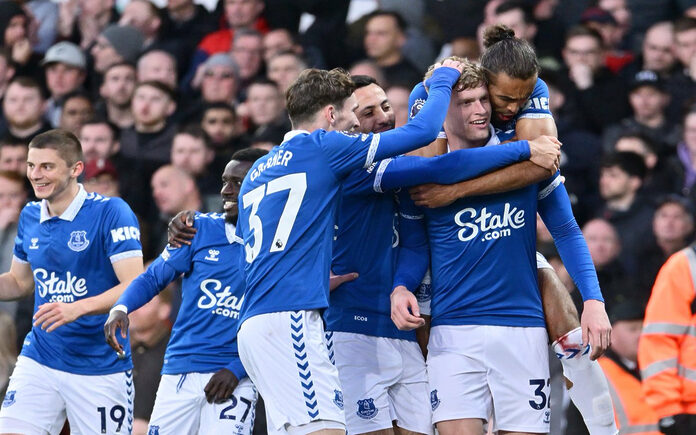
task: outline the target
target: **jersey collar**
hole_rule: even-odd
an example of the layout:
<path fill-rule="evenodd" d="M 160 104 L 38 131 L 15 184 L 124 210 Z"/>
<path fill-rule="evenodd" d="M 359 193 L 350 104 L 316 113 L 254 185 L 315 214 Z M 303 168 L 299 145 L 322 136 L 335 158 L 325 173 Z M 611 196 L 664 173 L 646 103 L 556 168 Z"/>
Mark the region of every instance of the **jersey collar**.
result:
<path fill-rule="evenodd" d="M 78 183 L 79 189 L 77 194 L 73 200 L 62 214 L 57 218 L 68 221 L 73 221 L 79 211 L 83 205 L 87 195 L 83 185 Z M 41 201 L 40 220 L 40 224 L 47 220 L 51 219 L 48 209 L 47 199 Z"/>
<path fill-rule="evenodd" d="M 309 135 L 310 133 L 309 131 L 303 130 L 291 130 L 284 135 L 283 142 L 286 142 L 290 140 L 296 136 L 303 134 Z"/>
<path fill-rule="evenodd" d="M 244 244 L 242 239 L 235 234 L 236 228 L 235 230 L 235 225 L 229 223 L 225 223 L 225 232 L 227 239 L 230 244 L 238 243 L 243 245 Z"/>

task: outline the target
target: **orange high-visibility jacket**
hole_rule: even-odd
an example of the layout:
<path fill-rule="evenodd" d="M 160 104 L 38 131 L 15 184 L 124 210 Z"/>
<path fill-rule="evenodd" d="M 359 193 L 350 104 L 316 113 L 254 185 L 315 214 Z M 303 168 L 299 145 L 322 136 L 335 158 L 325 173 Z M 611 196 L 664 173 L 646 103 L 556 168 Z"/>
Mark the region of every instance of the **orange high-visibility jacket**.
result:
<path fill-rule="evenodd" d="M 696 414 L 696 320 L 692 308 L 696 294 L 696 252 L 692 246 L 673 254 L 662 267 L 657 277 L 646 311 L 644 326 L 640 340 L 638 358 L 646 401 L 656 412 L 659 418 L 682 413 Z"/>
<path fill-rule="evenodd" d="M 645 403 L 641 388 L 641 382 L 634 376 L 610 358 L 601 357 L 598 361 L 608 381 L 614 409 L 615 419 L 620 434 L 662 435 L 658 428 L 658 417 L 654 410 Z"/>

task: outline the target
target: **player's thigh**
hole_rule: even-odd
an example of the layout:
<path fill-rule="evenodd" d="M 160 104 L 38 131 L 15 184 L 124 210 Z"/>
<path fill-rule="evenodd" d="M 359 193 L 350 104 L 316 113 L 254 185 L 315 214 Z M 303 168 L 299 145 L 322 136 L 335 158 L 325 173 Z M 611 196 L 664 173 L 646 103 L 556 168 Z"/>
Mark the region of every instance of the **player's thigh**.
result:
<path fill-rule="evenodd" d="M 517 327 L 487 326 L 487 332 L 489 339 L 486 355 L 486 364 L 489 369 L 489 386 L 493 395 L 494 409 L 494 429 L 502 431 L 540 433 L 548 433 L 550 420 L 550 379 L 548 363 L 548 351 L 546 331 L 540 327 Z"/>
<path fill-rule="evenodd" d="M 418 343 L 410 341 L 393 339 L 392 342 L 402 361 L 401 375 L 397 383 L 388 390 L 397 427 L 403 429 L 404 433 L 433 434 L 432 413 L 429 401 L 429 391 L 425 361 Z"/>
<path fill-rule="evenodd" d="M 205 403 L 202 408 L 199 433 L 206 434 L 252 435 L 255 418 L 255 409 L 258 396 L 256 389 L 248 377 L 242 379 L 234 391 L 232 395 L 226 402 L 218 404 Z"/>
<path fill-rule="evenodd" d="M 452 420 L 469 419 L 480 419 L 485 421 L 492 412 L 493 403 L 487 380 L 487 368 L 484 364 L 486 337 L 481 331 L 481 326 L 462 325 L 452 326 L 441 325 L 432 328 L 428 347 L 427 370 L 428 382 L 430 393 L 429 397 L 434 423 Z"/>
<path fill-rule="evenodd" d="M 265 400 L 267 419 L 275 430 L 288 429 L 305 425 L 319 421 L 335 421 L 340 428 L 345 427 L 342 402 L 334 400 L 342 394 L 337 370 L 330 360 L 325 342 L 322 318 L 317 310 L 309 311 L 281 312 L 257 315 L 246 320 L 239 329 L 238 342 L 240 357 L 252 381 Z"/>
<path fill-rule="evenodd" d="M 353 333 L 334 332 L 331 339 L 333 345 L 335 366 L 338 370 L 343 392 L 342 396 L 333 400 L 341 400 L 345 407 L 345 417 L 348 432 L 354 434 L 363 434 L 392 428 L 392 420 L 388 389 L 397 382 L 401 371 L 401 357 L 388 340 L 384 338 Z"/>
<path fill-rule="evenodd" d="M 450 420 L 438 422 L 436 426 L 438 431 L 439 435 L 482 435 L 485 433 L 484 424 L 481 419 L 460 419 L 456 420 Z"/>
<path fill-rule="evenodd" d="M 575 306 L 569 293 L 564 285 L 553 269 L 545 268 L 538 270 L 539 283 L 549 338 L 551 342 L 556 340 L 570 331 L 580 326 L 579 317 Z"/>
<path fill-rule="evenodd" d="M 71 430 L 71 435 L 84 435 L 96 433 L 105 434 L 128 434 L 132 429 L 134 388 L 133 383 L 132 370 L 106 375 L 82 375 L 63 373 L 60 384 L 62 396 L 66 404 L 66 411 Z"/>
<path fill-rule="evenodd" d="M 10 379 L 0 412 L 0 433 L 20 433 L 29 435 L 55 433 L 63 426 L 66 416 L 65 409 L 66 405 L 60 393 L 56 370 L 51 369 L 27 357 L 20 356 Z"/>
<path fill-rule="evenodd" d="M 190 373 L 189 374 L 163 375 L 162 374 L 149 424 L 149 435 L 156 435 L 174 433 L 185 435 L 198 433 L 198 429 L 204 394 L 197 377 L 204 376 L 211 376 L 210 374 Z"/>

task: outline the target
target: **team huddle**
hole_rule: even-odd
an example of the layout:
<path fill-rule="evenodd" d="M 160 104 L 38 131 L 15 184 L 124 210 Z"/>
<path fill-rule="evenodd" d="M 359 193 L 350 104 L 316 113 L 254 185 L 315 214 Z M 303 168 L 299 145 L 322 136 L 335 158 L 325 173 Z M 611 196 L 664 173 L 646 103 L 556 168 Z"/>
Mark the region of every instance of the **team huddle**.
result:
<path fill-rule="evenodd" d="M 287 108 L 293 129 L 269 152 L 249 148 L 235 153 L 222 174 L 223 213 L 185 212 L 171 222 L 170 244 L 144 272 L 137 220 L 123 200 L 86 193 L 77 180 L 83 169 L 80 142 L 71 134 L 56 129 L 39 135 L 30 142 L 27 173 L 38 199 L 22 210 L 11 270 L 0 276 L 0 299 L 12 299 L 35 292 L 34 328 L 27 336 L 0 411 L 0 434 L 55 434 L 68 419 L 72 433 L 131 433 L 133 386 L 127 315 L 146 304 L 171 282 L 182 276 L 182 302 L 167 348 L 148 434 L 252 434 L 258 397 L 264 397 L 268 433 L 309 434 L 374 433 L 439 434 L 549 433 L 550 413 L 548 342 L 562 363 L 570 394 L 591 434 L 617 434 L 607 383 L 595 359 L 609 346 L 611 332 L 593 263 L 573 215 L 559 169 L 560 144 L 548 105 L 548 87 L 538 78 L 539 66 L 532 48 L 503 25 L 488 29 L 481 65 L 454 56 L 434 65 L 411 94 L 409 123 L 394 129 L 394 114 L 383 90 L 369 76 L 351 76 L 341 70 L 305 70 L 287 91 Z M 584 300 L 582 320 L 549 264 L 535 250 L 537 212 L 548 228 Z"/>

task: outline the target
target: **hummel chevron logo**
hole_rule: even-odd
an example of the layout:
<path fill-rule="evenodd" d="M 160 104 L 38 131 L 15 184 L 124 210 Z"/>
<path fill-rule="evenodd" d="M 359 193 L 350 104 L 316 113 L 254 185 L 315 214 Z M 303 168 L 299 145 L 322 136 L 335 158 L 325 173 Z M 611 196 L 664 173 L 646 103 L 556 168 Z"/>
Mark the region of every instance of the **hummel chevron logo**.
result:
<path fill-rule="evenodd" d="M 316 399 L 316 393 L 314 389 L 314 384 L 311 378 L 311 373 L 306 346 L 304 342 L 304 335 L 303 331 L 304 325 L 304 316 L 302 312 L 294 312 L 290 314 L 291 325 L 291 336 L 295 352 L 296 362 L 300 379 L 300 384 L 302 388 L 308 415 L 315 420 L 319 415 L 318 403 Z"/>

